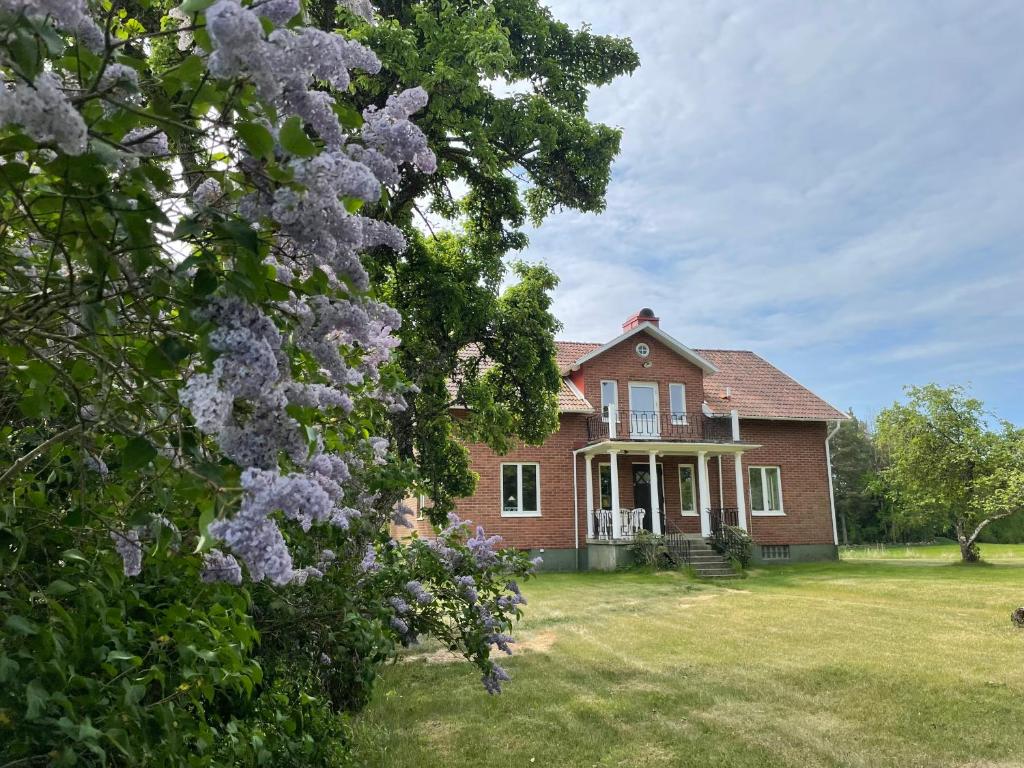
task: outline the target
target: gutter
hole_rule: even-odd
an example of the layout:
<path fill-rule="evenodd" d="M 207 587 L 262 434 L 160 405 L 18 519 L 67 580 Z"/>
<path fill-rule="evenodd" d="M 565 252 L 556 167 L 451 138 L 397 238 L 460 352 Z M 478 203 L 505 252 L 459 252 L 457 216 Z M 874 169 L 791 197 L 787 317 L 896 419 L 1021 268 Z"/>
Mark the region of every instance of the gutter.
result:
<path fill-rule="evenodd" d="M 576 566 L 577 573 L 580 569 L 579 530 L 579 520 L 578 513 L 579 499 L 577 478 L 578 472 L 578 456 L 582 448 L 573 451 L 573 479 L 574 501 L 574 546 Z"/>
<path fill-rule="evenodd" d="M 836 512 L 835 507 L 831 458 L 830 441 L 838 431 L 842 422 L 837 420 L 834 427 L 828 434 L 825 440 L 825 444 L 828 476 L 828 480 L 834 545 L 838 547 L 838 541 Z"/>

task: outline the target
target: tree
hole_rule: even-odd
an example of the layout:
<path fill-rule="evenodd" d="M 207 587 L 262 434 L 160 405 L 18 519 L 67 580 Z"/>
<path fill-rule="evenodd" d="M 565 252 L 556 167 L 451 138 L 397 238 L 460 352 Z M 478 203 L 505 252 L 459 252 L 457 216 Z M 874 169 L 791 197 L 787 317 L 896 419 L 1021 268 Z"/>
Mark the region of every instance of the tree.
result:
<path fill-rule="evenodd" d="M 982 402 L 967 396 L 964 389 L 956 386 L 945 388 L 931 384 L 907 388 L 908 402 L 895 404 L 878 415 L 877 440 L 885 454 L 888 465 L 883 474 L 901 520 L 914 525 L 928 524 L 940 529 L 952 530 L 960 546 L 963 562 L 979 560 L 977 541 L 982 531 L 991 523 L 1020 511 L 1024 490 L 1024 432 L 1003 421 L 999 432 L 988 429 Z"/>
<path fill-rule="evenodd" d="M 528 244 L 522 227 L 528 217 L 537 225 L 553 210 L 564 207 L 589 212 L 602 211 L 611 163 L 619 150 L 620 130 L 586 119 L 587 92 L 637 68 L 638 58 L 629 40 L 593 34 L 587 27 L 572 31 L 537 0 L 394 0 L 380 3 L 380 24 L 361 26 L 338 0 L 313 0 L 311 12 L 325 30 L 346 19 L 382 59 L 381 75 L 355 80 L 354 107 L 381 106 L 390 92 L 421 84 L 433 97 L 417 121 L 438 157 L 436 174 L 411 172 L 373 207 L 382 219 L 402 226 L 413 246 L 403 255 L 384 249 L 373 250 L 367 267 L 383 295 L 404 313 L 398 355 L 403 374 L 420 389 L 408 396 L 410 408 L 392 415 L 391 435 L 400 456 L 418 464 L 424 491 L 433 499 L 436 523 L 443 519 L 454 498 L 471 494 L 475 485 L 461 441 L 478 440 L 501 452 L 518 440 L 538 444 L 558 425 L 555 398 L 560 383 L 553 357 L 556 322 L 549 314 L 550 295 L 557 278 L 543 266 L 513 266 L 518 282 L 501 296 L 498 291 L 506 275 L 506 255 Z M 456 231 L 427 236 L 413 230 L 413 219 L 422 206 L 456 226 Z M 452 420 L 450 410 L 454 405 L 469 418 Z"/>
<path fill-rule="evenodd" d="M 875 488 L 880 466 L 879 457 L 867 424 L 854 416 L 851 411 L 849 420 L 842 422 L 831 442 L 832 470 L 836 509 L 843 543 L 874 541 L 880 538 L 884 524 L 879 515 L 882 505 L 882 498 Z"/>
<path fill-rule="evenodd" d="M 437 161 L 412 118 L 429 100 L 421 87 L 387 89 L 382 108 L 355 110 L 348 95 L 352 77 L 375 78 L 380 60 L 353 36 L 307 27 L 298 0 L 188 0 L 179 8 L 156 2 L 86 4 L 85 0 L 2 0 L 0 9 L 0 364 L 0 765 L 338 765 L 344 761 L 344 710 L 361 704 L 379 664 L 421 634 L 431 634 L 475 663 L 489 692 L 508 678 L 491 653 L 506 649 L 523 600 L 513 580 L 530 572 L 524 554 L 498 550 L 499 541 L 452 519 L 436 541 L 402 544 L 389 538 L 392 509 L 380 500 L 404 492 L 411 473 L 382 436 L 408 389 L 391 357 L 401 316 L 384 303 L 359 255 L 370 249 L 403 251 L 407 241 L 376 204 L 400 188 L 407 173 L 427 176 Z M 496 313 L 514 323 L 526 304 L 514 292 Z"/>

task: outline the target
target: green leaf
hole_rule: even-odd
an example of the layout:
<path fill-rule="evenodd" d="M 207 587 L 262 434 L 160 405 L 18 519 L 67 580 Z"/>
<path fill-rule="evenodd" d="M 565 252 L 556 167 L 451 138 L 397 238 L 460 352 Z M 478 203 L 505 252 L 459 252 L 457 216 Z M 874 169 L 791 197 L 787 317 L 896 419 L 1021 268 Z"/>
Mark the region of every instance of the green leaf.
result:
<path fill-rule="evenodd" d="M 108 653 L 105 661 L 112 662 L 116 662 L 131 661 L 135 667 L 141 663 L 141 658 L 136 655 L 126 651 L 120 650 L 113 650 Z"/>
<path fill-rule="evenodd" d="M 208 529 L 210 524 L 214 521 L 216 516 L 215 509 L 215 503 L 211 500 L 205 500 L 198 505 L 201 511 L 198 524 L 199 538 L 194 553 L 202 552 L 209 548 L 211 543 Z"/>
<path fill-rule="evenodd" d="M 256 157 L 260 157 L 267 160 L 272 160 L 274 155 L 274 142 L 273 137 L 269 130 L 261 124 L 248 122 L 242 122 L 235 125 L 236 131 L 242 139 L 250 153 Z"/>
<path fill-rule="evenodd" d="M 122 453 L 122 466 L 125 470 L 132 471 L 141 468 L 153 460 L 157 455 L 157 450 L 145 437 L 135 437 L 129 440 Z"/>
<path fill-rule="evenodd" d="M 32 720 L 42 715 L 45 710 L 45 706 L 49 698 L 49 694 L 38 679 L 35 679 L 26 686 L 26 691 L 25 700 L 27 705 L 26 710 L 26 719 Z"/>
<path fill-rule="evenodd" d="M 38 633 L 39 629 L 37 625 L 26 618 L 15 614 L 8 617 L 4 625 L 7 629 L 17 634 L 24 635 L 34 635 Z"/>
<path fill-rule="evenodd" d="M 287 118 L 280 131 L 279 136 L 282 147 L 292 155 L 307 157 L 315 155 L 317 151 L 316 147 L 304 132 L 301 119 L 295 116 Z"/>
<path fill-rule="evenodd" d="M 217 233 L 234 241 L 239 245 L 255 254 L 259 253 L 259 240 L 257 232 L 248 224 L 239 220 L 229 220 L 216 225 L 214 228 Z"/>
<path fill-rule="evenodd" d="M 70 594 L 77 590 L 76 586 L 66 581 L 58 579 L 49 584 L 46 590 L 46 593 L 52 596 L 62 596 Z"/>
<path fill-rule="evenodd" d="M 214 292 L 218 285 L 217 277 L 210 269 L 202 268 L 197 271 L 193 280 L 193 289 L 196 294 L 200 296 L 208 295 Z"/>
<path fill-rule="evenodd" d="M 185 0 L 179 7 L 184 13 L 197 13 L 203 11 L 215 2 L 215 0 Z"/>

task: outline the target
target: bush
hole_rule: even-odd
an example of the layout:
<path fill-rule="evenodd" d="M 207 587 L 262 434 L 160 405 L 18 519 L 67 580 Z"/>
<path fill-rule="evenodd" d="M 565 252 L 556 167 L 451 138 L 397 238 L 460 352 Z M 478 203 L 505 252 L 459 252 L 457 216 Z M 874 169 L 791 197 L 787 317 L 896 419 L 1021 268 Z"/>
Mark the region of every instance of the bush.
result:
<path fill-rule="evenodd" d="M 630 549 L 637 564 L 650 567 L 660 567 L 667 563 L 668 551 L 662 536 L 656 535 L 649 531 L 644 530 L 638 532 L 630 545 Z"/>
<path fill-rule="evenodd" d="M 715 550 L 737 564 L 742 568 L 746 568 L 752 560 L 753 546 L 752 538 L 747 532 L 738 527 L 726 525 L 719 530 L 712 543 Z"/>

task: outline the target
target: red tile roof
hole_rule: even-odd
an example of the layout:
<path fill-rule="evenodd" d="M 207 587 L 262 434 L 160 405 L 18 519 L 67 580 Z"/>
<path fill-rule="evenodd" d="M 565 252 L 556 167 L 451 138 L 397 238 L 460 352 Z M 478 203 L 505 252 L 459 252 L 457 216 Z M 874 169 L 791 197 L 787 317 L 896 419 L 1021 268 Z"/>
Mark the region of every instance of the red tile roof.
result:
<path fill-rule="evenodd" d="M 726 412 L 736 408 L 742 417 L 757 418 L 820 420 L 847 419 L 847 416 L 753 352 L 732 350 L 696 350 L 718 368 L 720 372 L 704 377 L 705 402 L 716 412 Z M 726 397 L 726 387 L 730 388 L 730 397 Z"/>
<path fill-rule="evenodd" d="M 736 408 L 742 418 L 756 418 L 811 420 L 831 420 L 848 418 L 844 414 L 757 355 L 748 351 L 695 349 L 694 351 L 719 369 L 718 373 L 705 375 L 705 400 L 714 412 L 727 412 Z M 603 345 L 595 343 L 558 341 L 557 361 L 560 369 L 565 370 L 575 361 Z M 564 383 L 559 396 L 559 405 L 561 410 L 576 409 L 562 403 L 582 402 Z M 730 387 L 730 397 L 725 397 L 726 387 Z"/>
<path fill-rule="evenodd" d="M 573 363 L 585 355 L 604 345 L 598 343 L 565 341 L 556 341 L 557 352 L 556 353 L 556 362 L 560 370 L 564 371 Z"/>
<path fill-rule="evenodd" d="M 557 396 L 558 402 L 558 407 L 560 412 L 580 412 L 593 413 L 594 409 L 590 402 L 584 397 L 569 383 L 568 379 L 563 378 L 560 389 Z"/>

